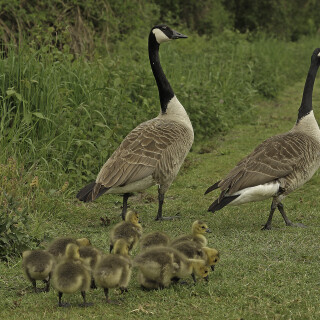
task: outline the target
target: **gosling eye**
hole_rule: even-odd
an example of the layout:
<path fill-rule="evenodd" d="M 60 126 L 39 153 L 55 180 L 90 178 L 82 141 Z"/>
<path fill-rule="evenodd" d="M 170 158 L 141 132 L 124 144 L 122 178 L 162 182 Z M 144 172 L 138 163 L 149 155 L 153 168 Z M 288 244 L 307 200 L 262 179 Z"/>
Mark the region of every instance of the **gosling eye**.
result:
<path fill-rule="evenodd" d="M 203 229 L 206 229 L 205 226 L 200 227 Z"/>

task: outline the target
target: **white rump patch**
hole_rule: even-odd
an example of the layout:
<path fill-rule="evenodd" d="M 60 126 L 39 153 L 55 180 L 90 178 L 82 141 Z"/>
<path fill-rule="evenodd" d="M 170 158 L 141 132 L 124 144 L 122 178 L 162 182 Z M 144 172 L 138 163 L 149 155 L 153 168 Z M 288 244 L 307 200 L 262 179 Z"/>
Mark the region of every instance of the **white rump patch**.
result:
<path fill-rule="evenodd" d="M 164 42 L 170 41 L 171 39 L 166 36 L 160 29 L 156 28 L 157 29 L 153 29 L 152 31 L 156 38 L 156 41 L 160 44 Z"/>
<path fill-rule="evenodd" d="M 252 187 L 246 188 L 235 193 L 232 195 L 241 195 L 232 201 L 229 205 L 238 205 L 249 202 L 253 202 L 260 201 L 273 197 L 278 192 L 280 184 L 279 182 L 270 182 L 272 183 L 268 183 Z"/>

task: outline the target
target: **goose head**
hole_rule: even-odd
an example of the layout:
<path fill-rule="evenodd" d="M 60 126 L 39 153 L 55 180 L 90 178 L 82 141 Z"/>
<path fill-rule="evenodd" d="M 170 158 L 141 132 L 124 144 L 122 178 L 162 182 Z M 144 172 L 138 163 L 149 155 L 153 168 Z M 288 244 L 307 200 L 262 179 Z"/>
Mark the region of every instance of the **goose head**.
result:
<path fill-rule="evenodd" d="M 313 53 L 311 57 L 311 61 L 317 63 L 315 64 L 320 65 L 320 48 L 316 48 Z"/>
<path fill-rule="evenodd" d="M 158 44 L 172 40 L 178 39 L 181 38 L 187 38 L 187 36 L 176 31 L 172 29 L 166 25 L 162 24 L 154 26 L 151 30 L 151 34 L 152 32 Z"/>

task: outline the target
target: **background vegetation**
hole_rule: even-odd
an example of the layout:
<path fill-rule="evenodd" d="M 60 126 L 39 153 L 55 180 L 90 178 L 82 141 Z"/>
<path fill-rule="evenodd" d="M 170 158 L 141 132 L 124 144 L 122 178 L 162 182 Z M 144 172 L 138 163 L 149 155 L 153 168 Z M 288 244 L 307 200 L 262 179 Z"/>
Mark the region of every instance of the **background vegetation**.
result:
<path fill-rule="evenodd" d="M 197 167 L 208 167 L 213 153 L 216 157 L 214 163 L 223 158 L 223 165 L 211 168 L 212 176 L 218 179 L 240 159 L 238 151 L 234 151 L 234 157 L 219 157 L 233 153 L 234 144 L 224 148 L 224 141 L 236 125 L 246 131 L 265 111 L 270 117 L 251 132 L 257 139 L 239 153 L 243 156 L 268 135 L 260 137 L 257 133 L 263 131 L 272 134 L 285 131 L 278 123 L 273 132 L 269 131 L 272 121 L 279 116 L 293 124 L 301 96 L 303 84 L 313 49 L 319 47 L 320 3 L 315 0 L 228 0 L 156 0 L 120 0 L 56 0 L 48 1 L 0 0 L 0 254 L 2 273 L 17 277 L 21 251 L 27 248 L 41 247 L 55 236 L 66 234 L 88 235 L 106 248 L 108 239 L 100 240 L 105 229 L 95 219 L 100 216 L 111 225 L 117 221 L 121 198 L 110 196 L 88 206 L 79 203 L 74 199 L 76 191 L 90 180 L 94 179 L 101 166 L 112 153 L 127 133 L 141 122 L 156 116 L 159 111 L 158 93 L 148 60 L 147 39 L 150 28 L 157 23 L 165 23 L 188 35 L 188 39 L 162 45 L 160 51 L 161 62 L 176 94 L 190 116 L 195 132 L 195 144 L 180 174 L 183 181 L 172 186 L 172 199 L 166 202 L 166 210 L 183 213 L 186 209 L 190 219 L 171 227 L 172 235 L 188 229 L 190 223 L 207 209 L 199 212 L 197 203 L 201 203 L 203 190 L 211 180 L 201 186 L 194 182 L 202 173 L 193 170 Z M 237 230 L 231 236 L 227 231 L 231 219 L 220 223 L 221 231 L 214 240 L 218 247 L 231 251 L 237 249 Z M 138 195 L 132 204 L 151 219 L 148 210 L 155 211 L 156 196 L 153 190 Z M 282 91 L 292 87 L 298 91 L 291 90 L 293 109 L 287 109 L 286 113 L 274 102 Z M 191 196 L 184 193 L 186 184 L 189 190 L 198 190 L 199 197 L 185 207 Z M 228 278 L 233 272 L 227 259 L 228 272 L 222 276 Z M 4 277 L 0 279 L 7 289 L 10 284 Z M 250 260 L 243 264 L 243 277 Z M 228 248 L 228 239 L 235 239 L 233 245 Z M 149 221 L 150 230 L 158 227 Z M 237 140 L 237 132 L 229 138 Z M 313 310 L 309 301 L 306 310 Z M 292 257 L 288 257 L 281 261 L 289 262 Z M 262 306 L 253 303 L 255 310 Z M 235 258 L 229 254 L 229 263 Z M 219 242 L 217 237 L 222 237 L 225 241 Z M 261 287 L 256 293 L 263 295 Z M 212 297 L 212 286 L 208 295 Z M 311 261 L 314 254 L 311 247 Z"/>

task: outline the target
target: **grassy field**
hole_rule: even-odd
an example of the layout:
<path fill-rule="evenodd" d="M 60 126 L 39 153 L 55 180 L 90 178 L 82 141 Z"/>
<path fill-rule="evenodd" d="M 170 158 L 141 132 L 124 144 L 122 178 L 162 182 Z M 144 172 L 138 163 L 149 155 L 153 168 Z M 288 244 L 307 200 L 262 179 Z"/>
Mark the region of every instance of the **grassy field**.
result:
<path fill-rule="evenodd" d="M 157 208 L 157 193 L 154 187 L 129 199 L 130 206 L 140 212 L 144 232 L 164 230 L 173 237 L 189 231 L 193 220 L 200 219 L 206 221 L 213 232 L 208 235 L 209 246 L 219 249 L 221 253 L 221 261 L 211 275 L 209 284 L 200 282 L 195 285 L 176 285 L 164 290 L 145 292 L 139 288 L 134 270 L 128 293 L 122 297 L 120 305 L 106 305 L 102 290 L 89 291 L 88 300 L 95 305 L 85 309 L 75 305 L 81 301 L 80 293 L 64 297 L 75 306 L 67 309 L 57 307 L 57 293 L 53 290 L 45 294 L 32 294 L 31 284 L 22 276 L 20 259 L 13 259 L 0 264 L 0 319 L 209 319 L 320 319 L 319 243 L 320 227 L 318 196 L 319 172 L 302 188 L 287 197 L 284 203 L 289 218 L 294 222 L 304 223 L 308 228 L 290 228 L 285 226 L 279 213 L 275 214 L 272 231 L 259 230 L 267 219 L 271 201 L 249 204 L 237 207 L 227 207 L 213 215 L 206 210 L 217 194 L 202 195 L 208 186 L 224 176 L 241 158 L 247 154 L 260 142 L 272 135 L 289 130 L 294 124 L 302 96 L 303 82 L 299 82 L 285 90 L 276 101 L 259 100 L 255 106 L 257 116 L 248 123 L 235 126 L 228 134 L 215 139 L 203 146 L 196 146 L 188 156 L 182 169 L 167 194 L 164 209 L 164 215 L 180 215 L 180 219 L 161 223 L 154 221 Z M 120 219 L 121 198 L 117 196 L 104 196 L 94 203 L 87 204 L 79 203 L 72 194 L 54 192 L 42 195 L 48 210 L 41 215 L 34 209 L 37 224 L 46 232 L 46 242 L 55 237 L 65 235 L 77 237 L 87 236 L 95 246 L 107 251 L 109 231 Z M 316 81 L 314 106 L 316 117 L 320 120 L 320 104 L 318 85 Z M 99 217 L 110 218 L 110 225 L 103 226 Z M 120 298 L 119 291 L 111 291 L 111 298 Z"/>

